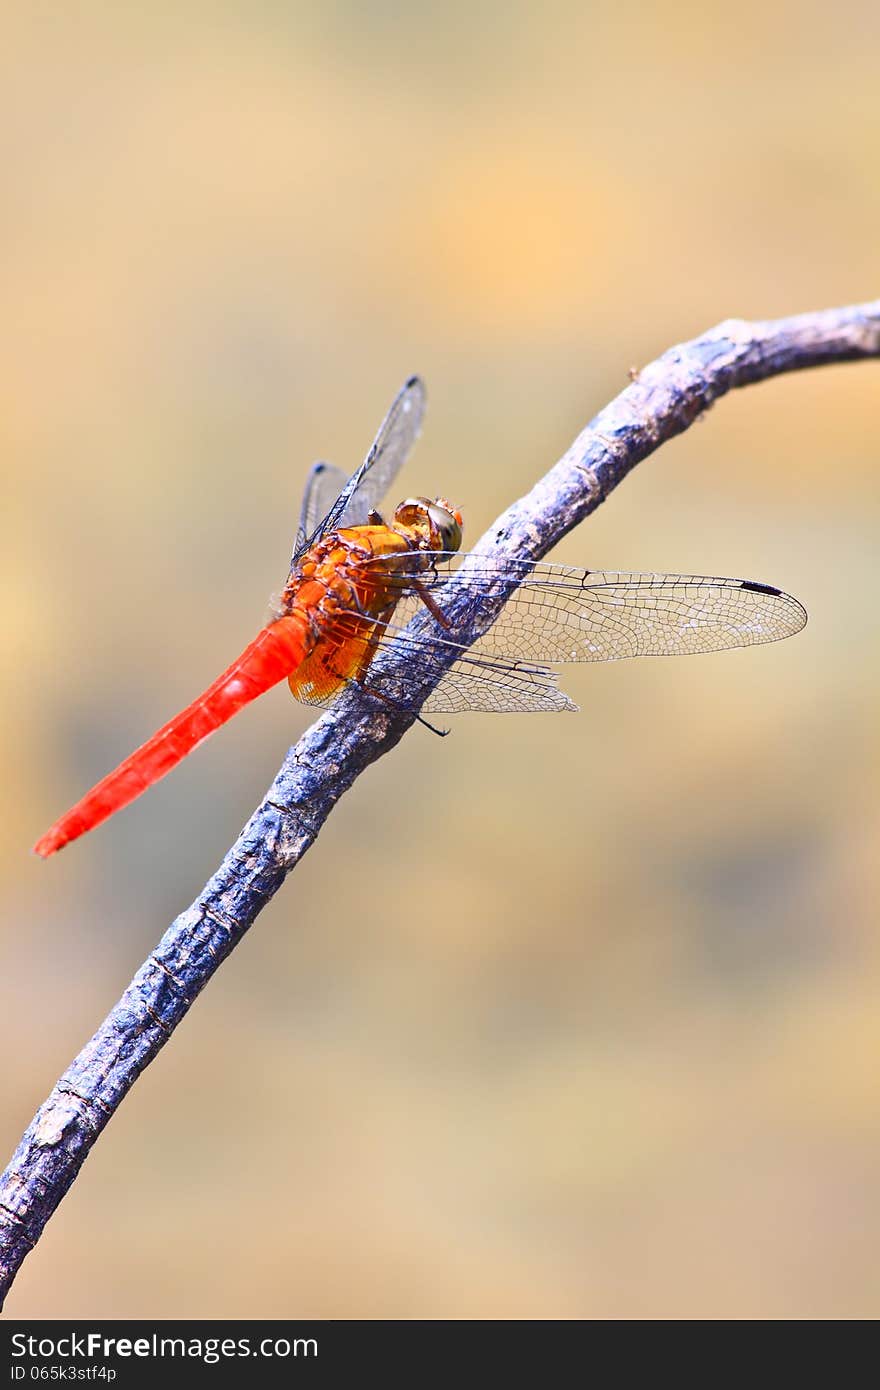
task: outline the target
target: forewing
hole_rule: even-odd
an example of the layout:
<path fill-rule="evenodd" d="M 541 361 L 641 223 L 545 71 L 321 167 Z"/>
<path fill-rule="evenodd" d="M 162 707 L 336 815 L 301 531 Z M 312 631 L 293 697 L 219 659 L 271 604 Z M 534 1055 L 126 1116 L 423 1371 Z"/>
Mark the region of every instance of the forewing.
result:
<path fill-rule="evenodd" d="M 477 615 L 484 596 L 514 569 L 519 571 L 518 585 L 490 629 L 469 650 L 485 656 L 539 662 L 601 661 L 639 656 L 695 654 L 774 641 L 793 635 L 805 625 L 807 613 L 797 600 L 773 586 L 750 580 L 667 574 L 633 574 L 591 571 L 549 564 L 467 563 L 460 574 L 454 574 L 453 563 L 444 558 L 433 575 L 400 576 L 401 586 L 419 576 L 442 611 L 448 585 L 463 586 L 472 598 L 471 612 Z M 395 623 L 402 627 L 422 605 L 417 595 L 404 594 L 395 612 Z M 438 632 L 454 642 L 456 633 L 436 625 Z"/>
<path fill-rule="evenodd" d="M 365 523 L 370 510 L 377 507 L 406 460 L 420 432 L 425 403 L 425 388 L 420 378 L 414 376 L 407 381 L 396 396 L 363 463 L 343 486 L 320 520 L 305 529 L 295 548 L 292 564 L 321 537 L 330 531 Z"/>

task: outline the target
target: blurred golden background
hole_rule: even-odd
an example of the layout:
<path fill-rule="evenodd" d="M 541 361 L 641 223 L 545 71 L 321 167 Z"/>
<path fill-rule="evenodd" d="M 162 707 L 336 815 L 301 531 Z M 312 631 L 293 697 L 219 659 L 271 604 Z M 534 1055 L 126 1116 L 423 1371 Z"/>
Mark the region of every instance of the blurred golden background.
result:
<path fill-rule="evenodd" d="M 628 370 L 729 315 L 767 317 L 871 298 L 880 285 L 880 11 L 875 4 L 460 4 L 250 3 L 119 6 L 94 2 L 74 7 L 5 6 L 0 72 L 5 207 L 0 224 L 0 423 L 4 481 L 1 1042 L 3 1158 L 161 933 L 213 870 L 312 714 L 280 688 L 253 706 L 131 809 L 45 865 L 28 848 L 64 808 L 214 677 L 255 632 L 284 576 L 305 472 L 315 457 L 356 465 L 398 386 L 414 370 L 427 378 L 430 412 L 403 490 L 447 494 L 463 505 L 470 542 L 559 456 L 589 417 L 626 383 Z M 877 542 L 878 364 L 823 369 L 739 392 L 638 470 L 553 557 L 597 567 L 746 575 L 787 587 L 810 609 L 807 631 L 779 646 L 694 659 L 567 670 L 579 717 L 463 717 L 443 744 L 417 728 L 345 797 L 315 847 L 121 1108 L 21 1273 L 5 1308 L 14 1317 L 861 1317 L 880 1311 L 880 1034 Z"/>

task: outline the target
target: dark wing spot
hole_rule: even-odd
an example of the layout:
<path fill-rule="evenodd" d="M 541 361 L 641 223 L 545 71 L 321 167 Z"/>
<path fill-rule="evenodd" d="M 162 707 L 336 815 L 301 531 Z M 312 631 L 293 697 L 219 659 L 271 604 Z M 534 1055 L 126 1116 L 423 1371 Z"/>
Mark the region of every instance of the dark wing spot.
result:
<path fill-rule="evenodd" d="M 756 581 L 742 581 L 740 587 L 745 590 L 775 596 L 781 596 L 783 592 L 776 587 Z"/>

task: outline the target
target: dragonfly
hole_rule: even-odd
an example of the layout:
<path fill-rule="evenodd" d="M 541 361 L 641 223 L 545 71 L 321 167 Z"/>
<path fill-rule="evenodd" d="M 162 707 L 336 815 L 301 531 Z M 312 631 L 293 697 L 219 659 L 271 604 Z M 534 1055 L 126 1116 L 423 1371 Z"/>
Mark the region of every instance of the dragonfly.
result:
<path fill-rule="evenodd" d="M 420 434 L 425 404 L 424 384 L 412 376 L 397 394 L 364 461 L 350 477 L 326 461 L 314 464 L 308 476 L 288 578 L 267 623 L 238 657 L 204 692 L 92 788 L 42 836 L 33 849 L 45 859 L 132 802 L 247 704 L 285 679 L 295 697 L 308 704 L 327 705 L 353 684 L 387 705 L 431 713 L 564 711 L 578 708 L 559 687 L 553 664 L 707 652 L 783 639 L 803 628 L 807 613 L 798 601 L 772 585 L 750 580 L 668 574 L 604 572 L 556 564 L 462 555 L 462 512 L 445 498 L 406 498 L 386 521 L 377 510 Z M 492 603 L 500 585 L 510 594 L 482 636 L 468 643 L 445 612 L 464 585 L 469 613 L 478 617 Z M 376 655 L 389 647 L 405 655 L 405 674 L 385 683 Z M 425 669 L 442 653 L 442 674 L 425 700 Z M 409 622 L 419 612 L 429 614 L 428 628 Z"/>

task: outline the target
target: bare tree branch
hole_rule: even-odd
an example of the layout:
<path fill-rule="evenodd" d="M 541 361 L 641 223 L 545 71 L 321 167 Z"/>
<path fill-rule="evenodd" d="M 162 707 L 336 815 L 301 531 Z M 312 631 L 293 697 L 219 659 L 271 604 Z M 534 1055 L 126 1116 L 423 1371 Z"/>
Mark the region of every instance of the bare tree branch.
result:
<path fill-rule="evenodd" d="M 292 748 L 267 795 L 197 900 L 175 920 L 99 1029 L 58 1082 L 28 1128 L 0 1182 L 0 1303 L 51 1215 L 72 1184 L 91 1147 L 142 1070 L 153 1060 L 200 992 L 316 838 L 335 803 L 364 769 L 394 746 L 413 721 L 414 714 L 383 706 L 356 690 L 349 690 Z M 630 470 L 667 440 L 687 429 L 716 399 L 733 389 L 801 368 L 880 356 L 880 302 L 766 322 L 727 321 L 697 339 L 675 347 L 647 367 L 582 432 L 565 455 L 530 491 L 499 517 L 474 549 L 492 559 L 537 560 L 600 504 Z M 462 585 L 446 611 L 469 641 L 487 628 L 508 595 L 501 580 L 478 626 Z M 385 675 L 409 673 L 406 653 L 387 652 L 380 657 Z M 439 663 L 425 673 L 424 695 L 443 674 Z M 427 613 L 415 625 L 429 625 Z"/>

